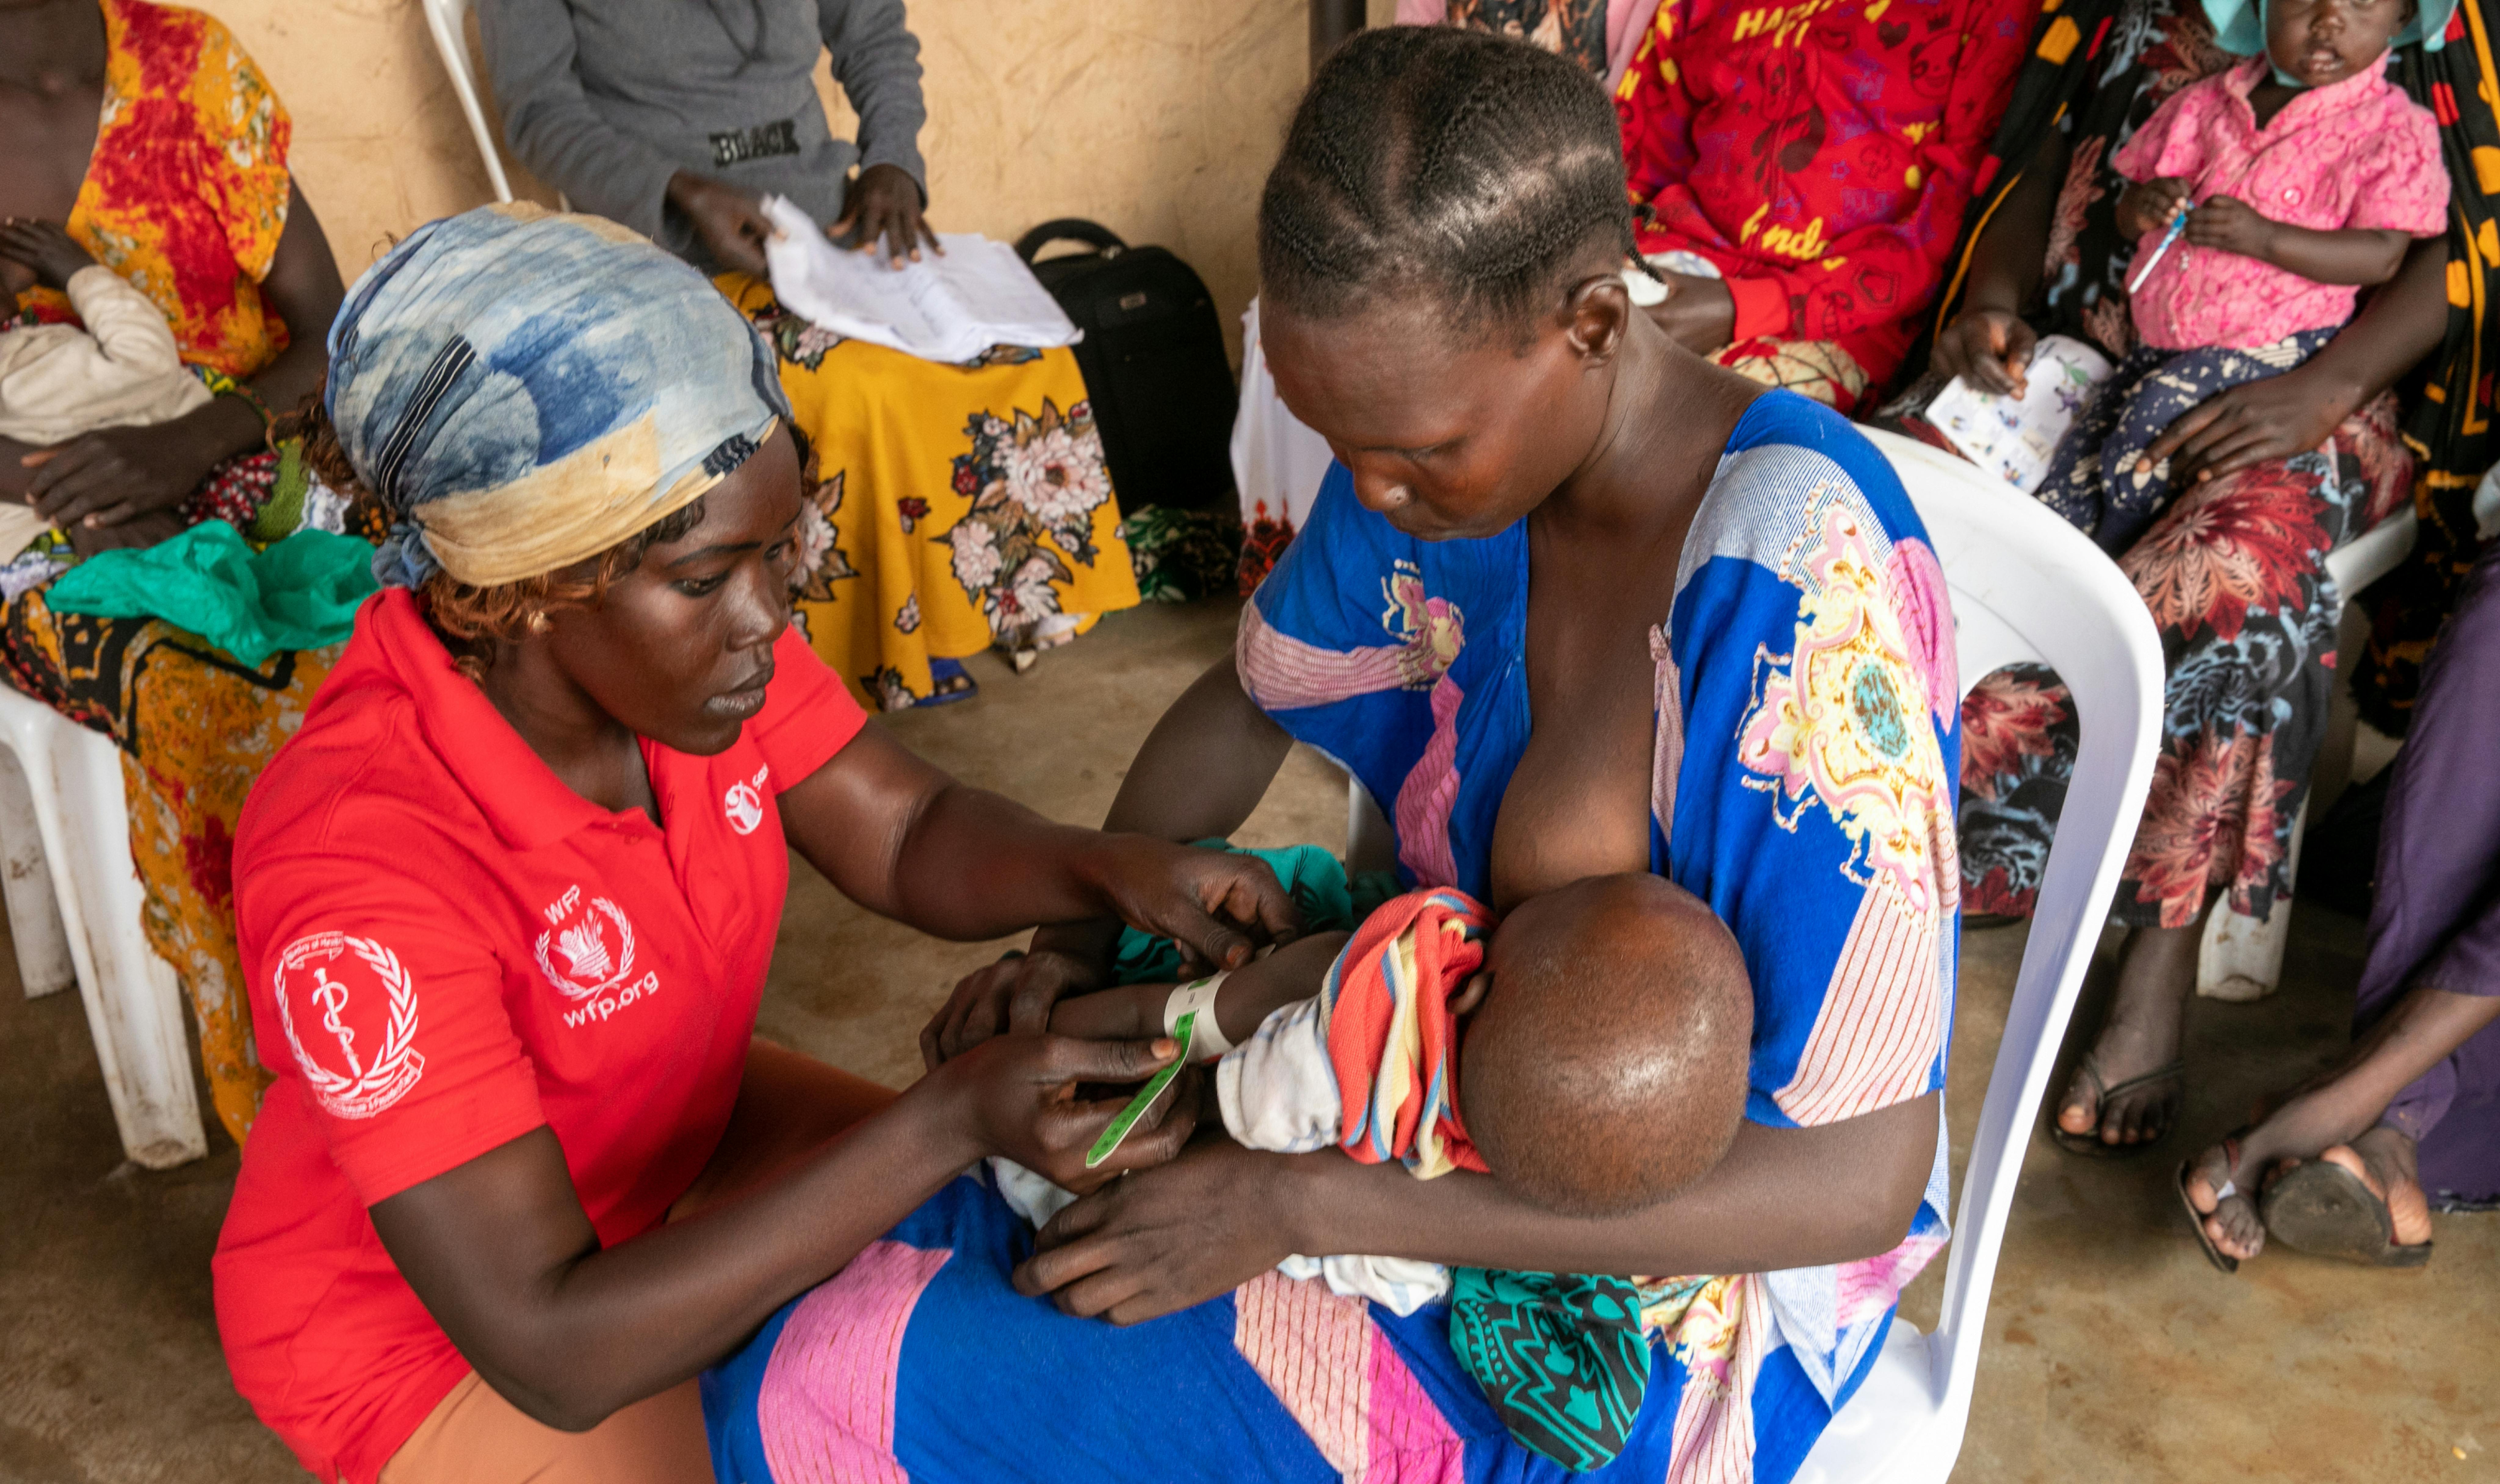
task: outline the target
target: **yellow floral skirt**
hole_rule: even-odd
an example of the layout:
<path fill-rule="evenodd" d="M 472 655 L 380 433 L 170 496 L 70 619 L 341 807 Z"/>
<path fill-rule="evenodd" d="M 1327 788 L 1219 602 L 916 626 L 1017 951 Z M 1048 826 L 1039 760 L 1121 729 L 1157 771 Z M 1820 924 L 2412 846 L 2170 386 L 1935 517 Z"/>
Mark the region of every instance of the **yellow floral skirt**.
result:
<path fill-rule="evenodd" d="M 937 364 L 824 331 L 779 306 L 765 282 L 730 274 L 716 281 L 773 345 L 802 443 L 809 503 L 803 515 L 800 565 L 793 581 L 796 618 L 815 650 L 867 704 L 896 710 L 970 689 L 957 660 L 993 646 L 1024 666 L 1036 652 L 1077 635 L 1102 614 L 1136 604 L 1140 597 L 1084 383 L 1071 351 L 1000 346 L 970 365 Z"/>

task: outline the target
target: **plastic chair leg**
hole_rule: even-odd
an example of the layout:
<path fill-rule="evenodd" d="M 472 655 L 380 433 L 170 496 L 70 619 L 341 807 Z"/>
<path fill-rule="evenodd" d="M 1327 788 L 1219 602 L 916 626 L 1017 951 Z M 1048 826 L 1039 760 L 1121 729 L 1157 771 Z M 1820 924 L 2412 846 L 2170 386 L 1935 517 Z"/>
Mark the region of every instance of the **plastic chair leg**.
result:
<path fill-rule="evenodd" d="M 176 975 L 146 941 L 141 919 L 145 894 L 128 852 L 129 823 L 118 751 L 110 740 L 77 726 L 27 696 L 0 692 L 0 730 L 22 771 L 97 1055 L 125 1152 L 134 1163 L 159 1170 L 206 1155 L 207 1146 Z"/>
<path fill-rule="evenodd" d="M 75 987 L 77 973 L 26 777 L 14 753 L 0 749 L 0 889 L 5 889 L 8 922 L 24 993 L 30 999 Z"/>
<path fill-rule="evenodd" d="M 2235 1002 L 2249 1002 L 2268 997 L 2280 984 L 2293 902 L 2286 898 L 2275 901 L 2271 916 L 2262 921 L 2229 910 L 2226 899 L 2210 912 L 2199 953 L 2197 991 L 2203 997 Z M 2293 822 L 2287 844 L 2286 882 L 2295 880 L 2307 813 L 2306 803 Z"/>

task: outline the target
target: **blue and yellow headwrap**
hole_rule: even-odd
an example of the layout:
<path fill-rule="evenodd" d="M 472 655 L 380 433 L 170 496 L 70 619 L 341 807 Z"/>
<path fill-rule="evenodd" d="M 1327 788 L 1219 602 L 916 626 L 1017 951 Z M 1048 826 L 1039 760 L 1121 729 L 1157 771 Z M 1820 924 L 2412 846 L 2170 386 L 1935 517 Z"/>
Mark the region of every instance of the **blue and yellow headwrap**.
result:
<path fill-rule="evenodd" d="M 697 499 L 750 456 L 789 412 L 772 354 L 746 321 L 698 272 L 614 222 L 518 204 L 477 209 L 421 226 L 357 280 L 331 330 L 326 409 L 349 463 L 395 521 L 374 563 L 382 584 L 412 588 L 439 568 L 463 583 L 483 588 L 544 574 L 598 555 Z"/>
<path fill-rule="evenodd" d="M 2254 56 L 2266 51 L 2263 0 L 2203 0 L 2204 9 L 2213 28 L 2220 48 L 2236 55 Z M 2418 0 L 2416 18 L 2390 38 L 2389 50 L 2418 42 L 2427 53 L 2442 49 L 2449 21 L 2456 8 L 2457 0 Z"/>

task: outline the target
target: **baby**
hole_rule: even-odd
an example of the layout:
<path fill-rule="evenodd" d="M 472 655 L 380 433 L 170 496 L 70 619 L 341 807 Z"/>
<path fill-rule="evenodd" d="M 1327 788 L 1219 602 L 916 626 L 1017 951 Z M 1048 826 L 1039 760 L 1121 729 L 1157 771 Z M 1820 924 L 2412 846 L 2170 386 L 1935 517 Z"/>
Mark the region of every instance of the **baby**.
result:
<path fill-rule="evenodd" d="M 56 445 L 97 428 L 158 423 L 185 414 L 211 401 L 209 389 L 184 368 L 164 315 L 145 295 L 94 259 L 57 224 L 13 217 L 0 224 L 0 278 L 17 307 L 13 323 L 0 333 L 0 436 L 39 447 Z M 0 500 L 0 561 L 16 554 L 45 528 L 47 522 L 29 506 Z M 37 284 L 65 291 L 82 324 L 39 324 L 22 299 Z"/>
<path fill-rule="evenodd" d="M 2116 207 L 2117 228 L 2139 242 L 2127 283 L 2129 311 L 2140 344 L 2095 391 L 2058 446 L 2036 495 L 2114 554 L 2128 548 L 2169 499 L 2168 463 L 2148 459 L 2145 451 L 2177 417 L 2230 386 L 2282 373 L 2318 351 L 2353 313 L 2357 288 L 2394 277 L 2412 239 L 2444 232 L 2449 186 L 2435 116 L 2385 79 L 2388 48 L 2427 29 L 2422 45 L 2436 50 L 2451 0 L 2205 0 L 2220 46 L 2251 60 L 2178 91 L 2115 154 L 2112 166 L 2132 182 Z M 2428 4 L 2443 24 L 2423 27 L 2418 5 Z"/>
<path fill-rule="evenodd" d="M 1414 891 L 1381 906 L 1356 932 L 1310 935 L 1243 969 L 1187 985 L 1136 984 L 1061 1001 L 1049 1024 L 1055 1033 L 1129 1040 L 1172 1033 L 1181 1016 L 1195 1012 L 1192 1059 L 1216 1062 L 1215 1084 L 1226 1132 L 1248 1147 L 1301 1153 L 1335 1145 L 1364 1163 L 1398 1158 L 1424 1179 L 1460 1168 L 1482 1171 L 1528 1202 L 1559 1214 L 1610 1215 L 1657 1204 L 1715 1166 L 1735 1134 L 1746 1099 L 1752 1011 L 1749 975 L 1733 937 L 1704 904 L 1658 876 L 1595 877 L 1526 901 L 1488 934 L 1488 914 L 1461 892 Z M 1289 1276 L 1325 1276 L 1334 1291 L 1370 1298 L 1404 1315 L 1449 1290 L 1448 1271 L 1436 1264 L 1361 1255 L 1287 1262 Z M 1009 1168 L 1000 1184 L 1029 1216 L 1043 1220 L 1067 1198 L 1036 1177 Z"/>

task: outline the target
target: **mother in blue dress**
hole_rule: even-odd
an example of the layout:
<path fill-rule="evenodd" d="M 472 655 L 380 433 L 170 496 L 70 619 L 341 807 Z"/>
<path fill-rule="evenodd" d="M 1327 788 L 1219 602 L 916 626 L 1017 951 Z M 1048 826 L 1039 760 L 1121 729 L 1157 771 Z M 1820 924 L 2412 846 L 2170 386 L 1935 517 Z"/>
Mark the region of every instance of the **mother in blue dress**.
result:
<path fill-rule="evenodd" d="M 1249 1151 L 1214 1136 L 1074 1204 L 1035 1235 L 977 1176 L 958 1180 L 837 1278 L 788 1307 L 707 1384 L 716 1465 L 728 1479 L 1562 1478 L 1561 1467 L 1514 1442 L 1453 1351 L 1445 1307 L 1403 1317 L 1273 1271 L 1289 1253 L 1376 1253 L 1470 1267 L 1637 1276 L 1654 1358 L 1646 1398 L 1620 1456 L 1586 1479 L 1788 1480 L 1872 1362 L 1901 1288 L 1945 1242 L 1944 1057 L 1956 981 L 1957 677 L 1942 576 L 1918 517 L 1886 462 L 1834 413 L 1704 363 L 1632 307 L 1620 271 L 1632 242 L 1617 132 L 1602 93 L 1567 62 L 1484 34 L 1400 28 L 1359 35 L 1329 60 L 1300 108 L 1261 206 L 1263 336 L 1279 395 L 1338 458 L 1304 530 L 1243 612 L 1237 646 L 1170 707 L 1127 775 L 1112 824 L 1185 841 L 1238 828 L 1298 738 L 1343 763 L 1392 820 L 1402 885 L 1458 887 L 1500 909 L 1585 877 L 1649 869 L 1708 901 L 1742 946 L 1756 1003 L 1746 1123 L 1717 1168 L 1666 1203 L 1618 1218 L 1557 1217 L 1467 1173 L 1419 1181 L 1398 1165 Z M 1105 982 L 1113 925 L 1043 931 L 1028 953 L 966 982 L 923 1041 L 935 1060 Z"/>

